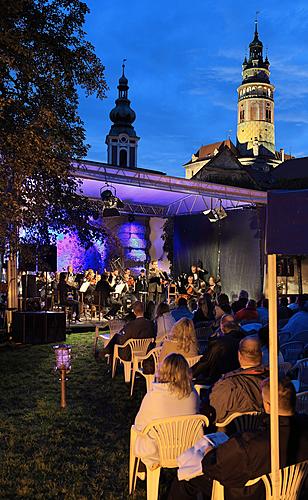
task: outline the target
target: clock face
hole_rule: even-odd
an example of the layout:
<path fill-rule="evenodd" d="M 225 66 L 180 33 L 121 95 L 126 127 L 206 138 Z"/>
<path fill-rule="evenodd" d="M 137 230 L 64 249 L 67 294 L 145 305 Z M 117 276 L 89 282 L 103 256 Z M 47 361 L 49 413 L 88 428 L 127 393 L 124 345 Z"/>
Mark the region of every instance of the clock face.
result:
<path fill-rule="evenodd" d="M 127 143 L 128 140 L 126 136 L 122 136 L 121 135 L 120 140 L 122 143 Z"/>

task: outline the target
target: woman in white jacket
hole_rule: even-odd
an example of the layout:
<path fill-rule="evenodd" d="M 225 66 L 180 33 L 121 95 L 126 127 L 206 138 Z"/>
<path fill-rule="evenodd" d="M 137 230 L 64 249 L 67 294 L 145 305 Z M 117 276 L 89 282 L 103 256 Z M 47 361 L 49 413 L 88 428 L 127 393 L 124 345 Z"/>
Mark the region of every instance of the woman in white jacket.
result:
<path fill-rule="evenodd" d="M 137 430 L 141 431 L 150 423 L 155 419 L 196 414 L 199 410 L 199 397 L 192 385 L 191 378 L 191 373 L 187 362 L 181 354 L 172 353 L 163 360 L 159 367 L 157 375 L 157 382 L 152 384 L 152 390 L 147 393 L 143 399 L 138 413 L 135 419 L 135 425 Z M 155 468 L 155 465 L 159 463 L 159 455 L 155 440 L 149 435 L 137 437 L 135 448 L 136 455 L 141 458 L 143 463 L 150 467 Z"/>

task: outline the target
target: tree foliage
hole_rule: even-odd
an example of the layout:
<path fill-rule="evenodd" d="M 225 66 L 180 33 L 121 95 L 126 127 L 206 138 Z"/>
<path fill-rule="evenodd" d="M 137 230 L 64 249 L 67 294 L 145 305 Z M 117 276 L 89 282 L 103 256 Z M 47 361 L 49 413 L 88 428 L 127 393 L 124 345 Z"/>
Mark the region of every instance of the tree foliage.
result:
<path fill-rule="evenodd" d="M 0 208 L 0 238 L 2 245 L 5 241 L 13 245 L 17 228 L 24 228 L 27 239 L 48 244 L 55 230 L 77 230 L 82 243 L 88 243 L 91 238 L 99 236 L 101 229 L 88 223 L 97 213 L 97 204 L 82 195 L 78 182 L 74 175 L 74 162 L 84 158 L 89 147 L 85 144 L 85 132 L 83 123 L 78 113 L 78 88 L 82 89 L 88 96 L 94 94 L 100 99 L 104 98 L 107 87 L 104 77 L 104 66 L 97 56 L 83 29 L 85 17 L 89 10 L 86 4 L 78 0 L 0 0 Z"/>

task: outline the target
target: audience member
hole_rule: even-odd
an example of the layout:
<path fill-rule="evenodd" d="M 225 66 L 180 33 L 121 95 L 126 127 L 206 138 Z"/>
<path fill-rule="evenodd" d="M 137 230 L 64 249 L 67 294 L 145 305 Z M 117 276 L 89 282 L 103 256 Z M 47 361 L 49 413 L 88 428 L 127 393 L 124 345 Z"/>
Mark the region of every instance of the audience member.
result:
<path fill-rule="evenodd" d="M 226 323 L 235 321 L 234 320 L 234 318 L 232 314 L 224 314 L 220 319 L 220 321 L 219 326 L 209 338 L 209 342 L 210 341 L 214 340 L 223 335 L 223 325 Z"/>
<path fill-rule="evenodd" d="M 293 314 L 293 315 L 286 324 L 281 330 L 281 332 L 287 331 L 294 335 L 295 334 L 303 331 L 308 330 L 308 304 L 307 295 L 303 295 L 298 297 L 297 304 L 298 302 L 299 311 Z"/>
<path fill-rule="evenodd" d="M 234 314 L 235 314 L 242 309 L 245 308 L 248 301 L 248 292 L 245 290 L 241 290 L 239 294 L 238 300 L 232 303 L 231 308 Z"/>
<path fill-rule="evenodd" d="M 169 500 L 189 500 L 196 499 L 199 493 L 203 493 L 203 499 L 211 498 L 212 480 L 217 480 L 225 486 L 225 497 L 229 500 L 263 500 L 265 496 L 263 481 L 260 481 L 253 486 L 244 488 L 247 481 L 271 472 L 270 426 L 268 417 L 266 428 L 256 432 L 246 432 L 232 436 L 227 442 L 209 450 L 202 460 L 202 466 L 203 474 L 188 481 L 176 479 L 173 483 L 169 495 Z M 278 392 L 280 467 L 282 468 L 308 459 L 308 415 L 295 415 L 296 392 L 289 379 L 284 379 L 279 382 Z M 266 413 L 270 413 L 270 401 L 269 378 L 262 383 L 262 393 L 263 405 Z"/>
<path fill-rule="evenodd" d="M 154 326 L 153 322 L 145 318 L 144 317 L 144 307 L 142 302 L 136 301 L 133 305 L 132 309 L 135 315 L 135 319 L 131 320 L 124 326 L 123 331 L 113 336 L 113 337 L 107 345 L 101 352 L 101 356 L 108 354 L 112 357 L 115 344 L 122 345 L 129 339 L 148 338 L 155 338 L 154 330 Z M 131 356 L 131 351 L 129 346 L 119 350 L 119 354 L 122 360 L 130 360 Z"/>
<path fill-rule="evenodd" d="M 216 302 L 215 309 L 215 317 L 216 321 L 219 321 L 221 317 L 225 314 L 231 314 L 232 310 L 230 305 L 228 295 L 223 293 L 222 293 L 217 297 Z"/>
<path fill-rule="evenodd" d="M 292 295 L 289 297 L 289 301 L 288 308 L 292 310 L 293 313 L 298 311 L 299 309 L 297 301 L 297 297 L 296 295 Z"/>
<path fill-rule="evenodd" d="M 159 357 L 159 362 L 161 362 L 165 357 L 171 353 L 177 353 L 182 354 L 185 358 L 190 357 L 198 355 L 198 344 L 197 340 L 194 326 L 192 320 L 186 318 L 182 318 L 174 324 L 167 339 L 163 342 Z"/>
<path fill-rule="evenodd" d="M 256 304 L 255 300 L 250 299 L 247 303 L 245 308 L 242 309 L 238 311 L 235 315 L 235 320 L 240 322 L 243 321 L 257 321 L 258 319 L 258 313 L 256 308 Z"/>
<path fill-rule="evenodd" d="M 269 319 L 269 313 L 268 306 L 269 308 L 269 303 L 267 298 L 263 298 L 261 302 L 260 306 L 257 307 L 258 317 L 258 321 L 264 325 L 268 323 Z"/>
<path fill-rule="evenodd" d="M 269 372 L 267 367 L 262 366 L 262 359 L 261 346 L 259 340 L 254 337 L 246 337 L 239 342 L 238 356 L 240 368 L 231 372 L 225 374 L 213 387 L 210 396 L 210 405 L 215 409 L 215 421 L 220 422 L 226 419 L 227 417 L 235 412 L 258 411 L 262 411 L 262 399 L 260 389 L 260 382 L 269 376 Z"/>
<path fill-rule="evenodd" d="M 175 321 L 170 312 L 169 306 L 166 302 L 162 302 L 157 306 L 156 317 L 156 331 L 157 329 L 156 336 L 156 343 L 157 343 L 164 339 L 168 335 L 172 328 L 175 323 Z"/>
<path fill-rule="evenodd" d="M 262 357 L 262 364 L 266 366 L 269 366 L 269 325 L 267 324 L 260 329 L 258 333 L 258 337 L 260 341 L 261 345 Z M 284 359 L 282 354 L 279 350 L 279 344 L 278 346 L 278 364 L 280 364 L 284 363 Z"/>
<path fill-rule="evenodd" d="M 207 322 L 214 320 L 213 307 L 213 306 L 210 295 L 208 294 L 204 294 L 203 296 L 199 298 L 198 303 L 198 308 L 194 311 L 193 318 L 194 325 L 197 325 L 198 323 Z"/>
<path fill-rule="evenodd" d="M 190 370 L 187 362 L 181 354 L 172 353 L 163 360 L 159 367 L 157 375 L 157 382 L 152 383 L 152 390 L 148 392 L 143 399 L 138 413 L 135 419 L 135 425 L 138 431 L 142 431 L 150 423 L 155 419 L 196 414 L 199 410 L 199 399 L 198 395 L 192 386 Z M 135 454 L 149 467 L 155 468 L 155 465 L 159 463 L 159 456 L 157 447 L 155 441 L 150 435 L 136 437 Z"/>
<path fill-rule="evenodd" d="M 189 309 L 187 305 L 187 301 L 184 297 L 180 297 L 178 300 L 177 307 L 171 311 L 171 314 L 175 321 L 177 321 L 182 318 L 185 317 L 189 319 L 193 319 L 193 314 Z"/>
<path fill-rule="evenodd" d="M 209 343 L 209 349 L 202 357 L 198 363 L 192 368 L 194 378 L 196 378 L 197 382 L 209 384 L 213 384 L 224 374 L 234 370 L 240 367 L 238 359 L 238 348 L 240 340 L 243 338 L 243 333 L 241 332 L 237 323 L 232 321 L 222 325 L 222 331 L 223 335 L 215 340 Z"/>
<path fill-rule="evenodd" d="M 278 309 L 277 313 L 278 319 L 279 320 L 289 319 L 292 315 L 293 313 L 291 309 L 289 308 L 288 307 L 288 298 L 286 297 L 280 297 L 278 304 Z"/>

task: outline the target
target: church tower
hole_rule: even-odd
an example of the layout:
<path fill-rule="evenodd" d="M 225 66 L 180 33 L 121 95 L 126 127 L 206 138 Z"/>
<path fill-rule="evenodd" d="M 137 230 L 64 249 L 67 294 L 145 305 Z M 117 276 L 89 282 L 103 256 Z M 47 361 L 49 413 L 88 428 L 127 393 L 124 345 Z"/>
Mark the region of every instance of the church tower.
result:
<path fill-rule="evenodd" d="M 116 106 L 111 111 L 109 116 L 113 124 L 106 138 L 108 163 L 115 166 L 134 168 L 137 166 L 137 146 L 139 139 L 132 124 L 136 120 L 136 115 L 130 106 L 130 101 L 128 98 L 128 80 L 125 75 L 125 65 L 123 61 L 122 70 L 123 68 L 122 75 L 119 80 L 118 91 L 118 97 L 115 102 Z"/>
<path fill-rule="evenodd" d="M 258 29 L 258 24 L 256 19 L 254 38 L 249 47 L 249 59 L 244 59 L 242 72 L 243 80 L 238 89 L 238 111 L 237 134 L 237 147 L 242 157 L 248 157 L 261 155 L 270 156 L 275 156 L 274 108 L 274 100 L 273 95 L 275 87 L 270 83 L 269 62 L 267 56 L 263 60 L 263 43 L 259 40 Z"/>

